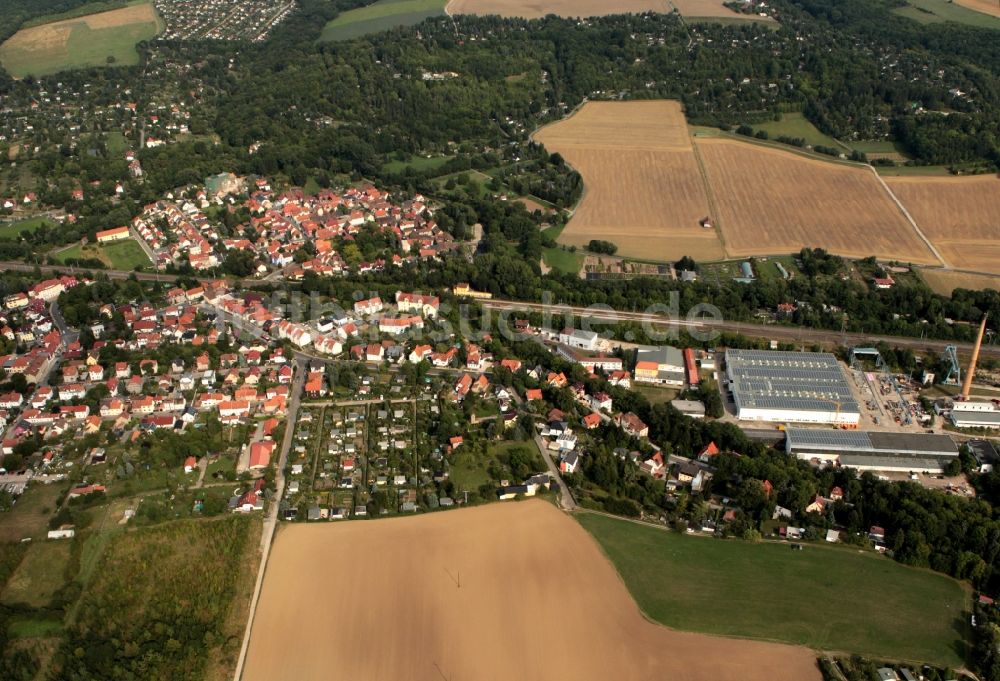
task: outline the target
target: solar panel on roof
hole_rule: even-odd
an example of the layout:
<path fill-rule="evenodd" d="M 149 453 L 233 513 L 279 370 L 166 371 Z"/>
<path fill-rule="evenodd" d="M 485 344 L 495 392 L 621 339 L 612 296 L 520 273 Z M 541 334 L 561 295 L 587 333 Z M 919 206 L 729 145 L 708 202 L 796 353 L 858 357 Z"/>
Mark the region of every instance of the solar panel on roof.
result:
<path fill-rule="evenodd" d="M 736 404 L 741 408 L 859 413 L 860 409 L 846 380 L 836 357 L 828 353 L 806 353 L 779 351 L 745 350 L 730 350 L 726 352 L 727 374 Z"/>
<path fill-rule="evenodd" d="M 806 429 L 802 428 L 787 428 L 786 433 L 790 446 L 840 446 L 854 448 L 872 448 L 872 443 L 868 433 L 862 431 Z"/>

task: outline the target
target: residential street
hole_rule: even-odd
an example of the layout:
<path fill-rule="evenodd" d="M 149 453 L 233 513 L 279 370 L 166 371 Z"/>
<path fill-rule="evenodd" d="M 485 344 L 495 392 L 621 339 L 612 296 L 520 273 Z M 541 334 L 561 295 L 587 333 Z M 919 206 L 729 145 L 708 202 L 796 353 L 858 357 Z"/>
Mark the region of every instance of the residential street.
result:
<path fill-rule="evenodd" d="M 560 490 L 559 503 L 560 507 L 566 511 L 575 511 L 578 507 L 568 487 L 563 480 L 558 469 L 546 447 L 545 443 L 537 433 L 534 436 L 534 441 L 540 452 L 548 468 L 550 473 L 556 480 Z"/>
<path fill-rule="evenodd" d="M 247 623 L 233 681 L 240 681 L 252 630 L 252 626 L 259 598 L 271 545 L 278 522 L 278 512 L 285 485 L 284 472 L 288 454 L 294 440 L 294 434 L 300 400 L 306 373 L 307 359 L 296 354 L 296 374 L 292 385 L 286 420 L 286 425 L 275 476 L 276 492 L 270 503 L 263 525 L 261 543 L 261 555 L 258 573 L 250 605 Z"/>

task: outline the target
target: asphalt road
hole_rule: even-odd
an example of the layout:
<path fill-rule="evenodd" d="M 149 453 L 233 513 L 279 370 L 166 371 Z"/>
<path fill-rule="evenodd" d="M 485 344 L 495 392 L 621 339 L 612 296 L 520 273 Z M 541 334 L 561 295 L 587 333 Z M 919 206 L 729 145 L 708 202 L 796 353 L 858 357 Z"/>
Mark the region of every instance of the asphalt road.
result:
<path fill-rule="evenodd" d="M 545 443 L 539 435 L 535 433 L 534 441 L 540 452 L 548 468 L 550 475 L 554 478 L 558 485 L 560 490 L 559 504 L 562 509 L 568 511 L 573 511 L 577 509 L 577 504 L 546 447 Z"/>

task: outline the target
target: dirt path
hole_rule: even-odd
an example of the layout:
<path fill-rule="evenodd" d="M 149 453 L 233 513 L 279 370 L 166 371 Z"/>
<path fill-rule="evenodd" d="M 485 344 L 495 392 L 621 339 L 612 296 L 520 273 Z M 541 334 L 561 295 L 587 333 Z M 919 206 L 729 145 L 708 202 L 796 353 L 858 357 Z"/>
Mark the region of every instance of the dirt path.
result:
<path fill-rule="evenodd" d="M 296 356 L 296 375 L 293 382 L 287 414 L 285 430 L 276 473 L 276 493 L 270 504 L 263 525 L 261 544 L 262 555 L 249 610 L 247 624 L 244 631 L 244 636 L 234 674 L 234 681 L 240 681 L 243 673 L 266 568 L 278 522 L 278 509 L 285 487 L 284 473 L 285 463 L 294 438 L 295 425 L 306 372 L 306 363 L 302 358 Z"/>
<path fill-rule="evenodd" d="M 913 228 L 916 233 L 942 265 L 945 269 L 949 269 L 950 265 L 933 244 L 926 236 L 920 228 L 916 221 L 910 213 L 881 176 L 873 166 L 867 166 L 871 171 L 885 192 L 896 205 Z"/>

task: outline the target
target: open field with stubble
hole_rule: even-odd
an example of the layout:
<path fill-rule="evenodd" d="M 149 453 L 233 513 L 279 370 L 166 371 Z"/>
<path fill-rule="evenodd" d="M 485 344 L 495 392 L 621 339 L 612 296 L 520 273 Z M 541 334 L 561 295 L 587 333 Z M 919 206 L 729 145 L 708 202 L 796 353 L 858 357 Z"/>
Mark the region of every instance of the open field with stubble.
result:
<path fill-rule="evenodd" d="M 535 500 L 367 522 L 282 526 L 272 551 L 252 632 L 243 680 L 258 681 L 282 678 L 310 681 L 349 679 L 405 679 L 409 681 L 452 679 L 576 679 L 585 680 L 670 678 L 679 681 L 819 681 L 814 654 L 806 648 L 677 632 L 655 625 L 643 617 L 616 572 L 595 543 L 577 523 L 544 501 Z"/>
<path fill-rule="evenodd" d="M 738 257 L 794 252 L 805 246 L 822 248 L 848 257 L 864 257 L 871 255 L 918 264 L 938 264 L 937 260 L 869 169 L 811 159 L 786 151 L 729 139 L 698 138 L 697 144 L 715 200 L 720 224 L 728 255 Z"/>
<path fill-rule="evenodd" d="M 724 20 L 728 23 L 735 23 L 743 21 L 752 22 L 773 23 L 776 27 L 777 23 L 772 17 L 761 17 L 756 14 L 744 14 L 732 11 L 724 5 L 724 0 L 670 0 L 670 4 L 684 17 L 692 19 L 701 18 Z"/>
<path fill-rule="evenodd" d="M 651 12 L 669 13 L 673 8 L 669 0 L 450 0 L 446 8 L 448 14 L 500 15 L 506 17 L 520 17 L 530 19 L 536 19 L 551 14 L 567 17 L 578 17 L 601 16 L 613 14 Z"/>
<path fill-rule="evenodd" d="M 576 519 L 600 542 L 644 612 L 652 619 L 674 627 L 722 635 L 755 637 L 799 643 L 821 650 L 855 653 L 886 659 L 929 662 L 944 666 L 961 666 L 968 596 L 960 583 L 942 574 L 906 567 L 878 554 L 840 546 L 808 544 L 803 551 L 791 551 L 788 544 L 768 542 L 756 543 L 685 536 L 624 520 L 593 514 L 579 514 Z"/>
<path fill-rule="evenodd" d="M 607 239 L 617 244 L 619 255 L 658 260 L 668 260 L 687 255 L 699 260 L 712 260 L 724 257 L 722 246 L 715 231 L 701 227 L 698 221 L 711 214 L 706 191 L 679 103 L 672 101 L 642 101 L 638 102 L 590 102 L 571 117 L 545 127 L 533 136 L 551 152 L 559 152 L 583 177 L 587 189 L 572 219 L 560 236 L 560 243 L 583 246 L 593 239 Z"/>
<path fill-rule="evenodd" d="M 935 269 L 924 269 L 920 271 L 921 276 L 930 288 L 939 294 L 950 297 L 955 289 L 980 290 L 990 288 L 1000 291 L 1000 276 L 990 276 Z"/>
<path fill-rule="evenodd" d="M 138 42 L 152 38 L 162 30 L 163 24 L 150 1 L 112 10 L 58 21 L 22 29 L 0 46 L 0 62 L 13 76 L 44 75 L 72 68 L 107 65 L 110 56 L 117 65 L 137 64 L 139 55 L 134 47 Z"/>
<path fill-rule="evenodd" d="M 451 14 L 495 15 L 536 19 L 552 14 L 564 17 L 589 17 L 615 14 L 652 12 L 669 13 L 675 10 L 685 17 L 693 19 L 701 18 L 725 20 L 734 23 L 745 21 L 774 23 L 773 18 L 737 13 L 724 6 L 724 0 L 529 0 L 450 0 L 445 11 Z"/>
<path fill-rule="evenodd" d="M 952 267 L 980 272 L 1000 274 L 1000 179 L 995 174 L 967 177 L 886 177 L 885 181 L 911 214 L 926 235 Z"/>
<path fill-rule="evenodd" d="M 955 0 L 956 4 L 994 17 L 1000 17 L 1000 4 L 994 0 Z"/>
<path fill-rule="evenodd" d="M 953 268 L 967 273 L 956 286 L 966 286 L 969 274 L 1000 275 L 1000 176 L 960 177 L 921 173 L 880 176 L 869 167 L 698 127 L 688 128 L 678 101 L 650 100 L 621 102 L 588 102 L 571 116 L 538 130 L 532 138 L 560 155 L 584 177 L 585 193 L 557 242 L 585 248 L 592 239 L 605 239 L 618 245 L 618 255 L 645 261 L 671 261 L 686 255 L 705 261 L 790 254 L 809 246 L 851 258 L 874 257 L 922 266 Z M 873 153 L 900 153 L 890 141 L 860 143 Z M 794 125 L 800 134 L 812 127 L 800 116 L 790 116 L 775 127 Z M 941 291 L 952 284 L 934 274 L 930 285 Z M 699 221 L 710 216 L 715 229 L 702 228 Z"/>

